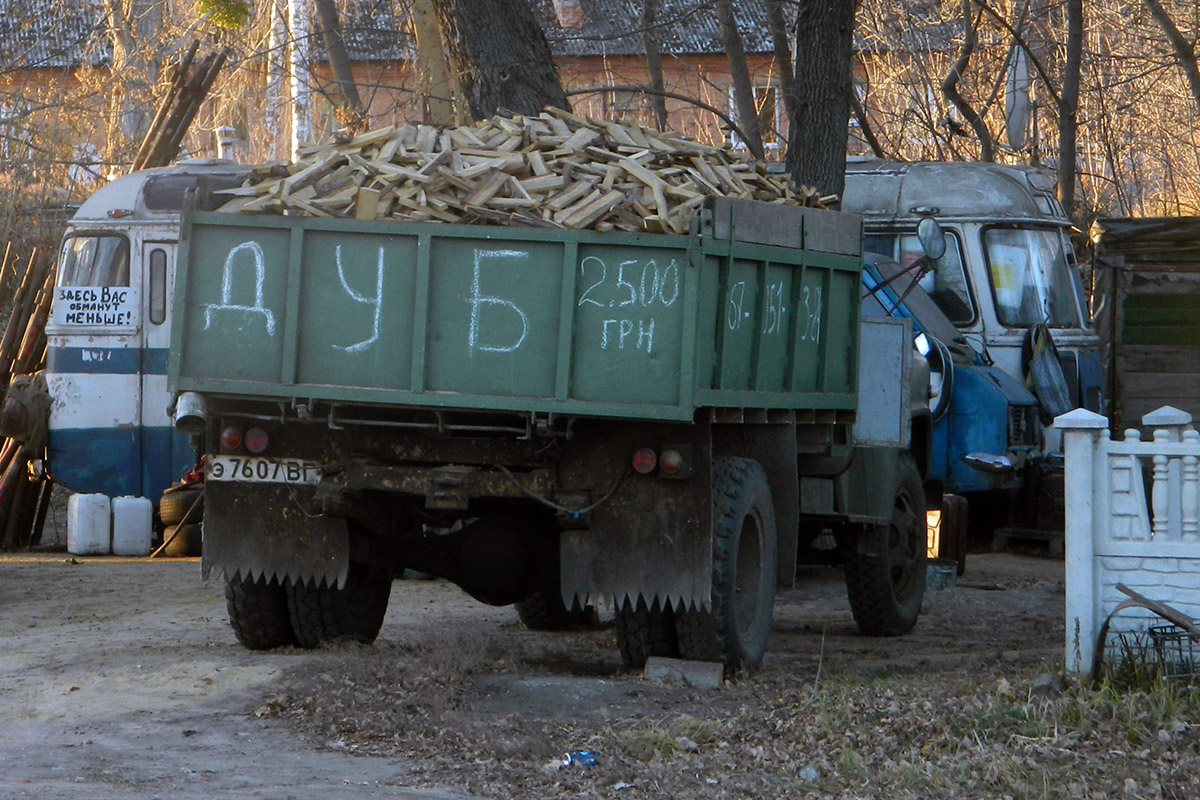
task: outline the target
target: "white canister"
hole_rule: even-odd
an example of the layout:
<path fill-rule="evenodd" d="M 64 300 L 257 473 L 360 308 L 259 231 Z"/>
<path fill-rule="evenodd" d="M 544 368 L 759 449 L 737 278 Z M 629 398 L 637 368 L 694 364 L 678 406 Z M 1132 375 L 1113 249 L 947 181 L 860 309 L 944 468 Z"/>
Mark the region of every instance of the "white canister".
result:
<path fill-rule="evenodd" d="M 112 499 L 112 553 L 116 555 L 131 556 L 146 556 L 151 552 L 153 505 L 149 498 L 130 496 L 121 496 Z"/>
<path fill-rule="evenodd" d="M 110 553 L 111 523 L 111 504 L 108 496 L 101 494 L 73 494 L 68 501 L 67 530 L 67 549 L 69 553 L 79 555 L 101 555 Z"/>

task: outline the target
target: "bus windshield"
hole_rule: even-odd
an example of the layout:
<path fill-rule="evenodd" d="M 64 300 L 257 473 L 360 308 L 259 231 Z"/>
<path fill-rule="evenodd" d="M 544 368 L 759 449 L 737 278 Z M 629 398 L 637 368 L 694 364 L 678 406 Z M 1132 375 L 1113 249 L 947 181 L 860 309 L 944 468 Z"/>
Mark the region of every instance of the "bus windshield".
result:
<path fill-rule="evenodd" d="M 988 263 L 988 273 L 995 300 L 997 317 L 1002 324 L 1013 327 L 1026 327 L 1043 322 L 1051 327 L 1076 328 L 1083 324 L 1081 302 L 1067 257 L 1065 235 L 1057 229 L 1005 228 L 995 227 L 984 230 L 983 241 Z"/>
<path fill-rule="evenodd" d="M 62 286 L 129 286 L 129 245 L 126 237 L 119 234 L 101 234 L 72 236 L 64 240 L 58 268 L 57 285 Z"/>

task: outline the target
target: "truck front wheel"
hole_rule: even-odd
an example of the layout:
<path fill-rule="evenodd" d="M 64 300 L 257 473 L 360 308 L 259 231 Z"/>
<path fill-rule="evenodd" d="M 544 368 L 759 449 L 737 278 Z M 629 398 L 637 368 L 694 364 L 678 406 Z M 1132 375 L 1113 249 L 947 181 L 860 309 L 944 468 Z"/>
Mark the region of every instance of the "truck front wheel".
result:
<path fill-rule="evenodd" d="M 228 617 L 236 637 L 243 646 L 251 650 L 267 650 L 296 643 L 289 617 L 287 598 L 284 587 L 277 581 L 268 581 L 264 575 L 253 581 L 237 576 L 226 580 L 225 593 Z"/>
<path fill-rule="evenodd" d="M 714 460 L 712 485 L 713 551 L 713 583 L 709 611 L 679 609 L 675 614 L 681 656 L 691 659 L 723 662 L 728 671 L 758 665 L 764 656 L 769 635 L 777 577 L 777 539 L 772 499 L 765 472 L 758 462 L 746 458 L 722 457 Z"/>
<path fill-rule="evenodd" d="M 387 609 L 393 577 L 390 570 L 385 567 L 351 563 L 343 589 L 320 581 L 299 582 L 287 581 L 287 603 L 292 628 L 299 647 L 310 648 L 345 639 L 366 643 L 373 643 L 379 632 Z"/>
<path fill-rule="evenodd" d="M 863 539 L 845 564 L 847 592 L 855 621 L 861 633 L 871 636 L 897 636 L 910 632 L 918 619 L 925 587 L 926 541 L 925 500 L 920 475 L 911 456 L 905 453 L 900 456 L 890 524 L 865 526 L 862 532 Z"/>

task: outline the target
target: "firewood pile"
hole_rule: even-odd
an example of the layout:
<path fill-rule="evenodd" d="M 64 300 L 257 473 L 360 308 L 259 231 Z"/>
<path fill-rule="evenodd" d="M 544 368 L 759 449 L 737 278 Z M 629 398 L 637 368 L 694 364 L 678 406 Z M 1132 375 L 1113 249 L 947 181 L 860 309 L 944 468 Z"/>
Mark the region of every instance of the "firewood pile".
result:
<path fill-rule="evenodd" d="M 501 114 L 475 124 L 456 127 L 410 124 L 367 132 L 331 145 L 308 147 L 297 162 L 259 166 L 244 186 L 220 193 L 234 196 L 218 210 L 228 212 L 288 214 L 366 220 L 433 221 L 583 230 L 687 234 L 693 213 L 712 194 L 777 203 L 820 207 L 834 199 L 795 185 L 785 176 L 767 175 L 765 165 L 729 148 L 700 144 L 675 133 L 580 117 L 554 108 L 535 117 Z"/>
<path fill-rule="evenodd" d="M 28 258 L 21 258 L 10 243 L 4 249 L 0 265 L 0 305 L 11 306 L 11 312 L 0 339 L 0 388 L 11 391 L 14 384 L 44 368 L 46 349 L 45 329 L 53 295 L 54 273 L 52 256 L 34 249 Z M 18 438 L 0 436 L 0 550 L 14 550 L 36 545 L 40 541 L 53 485 L 44 472 L 35 468 L 45 459 L 44 425 L 30 436 L 22 435 Z"/>

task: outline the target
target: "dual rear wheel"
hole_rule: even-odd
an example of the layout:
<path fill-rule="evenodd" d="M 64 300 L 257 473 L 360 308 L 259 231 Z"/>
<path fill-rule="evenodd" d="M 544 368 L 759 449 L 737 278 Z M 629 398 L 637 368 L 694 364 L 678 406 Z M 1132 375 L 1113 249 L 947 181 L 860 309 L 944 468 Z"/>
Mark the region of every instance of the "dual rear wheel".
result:
<path fill-rule="evenodd" d="M 253 650 L 266 650 L 289 645 L 311 648 L 339 641 L 373 642 L 377 636 L 386 613 L 392 582 L 391 570 L 352 563 L 344 586 L 340 588 L 326 583 L 269 580 L 261 576 L 253 581 L 237 575 L 227 580 L 225 590 L 227 610 L 234 633 L 243 646 Z"/>

